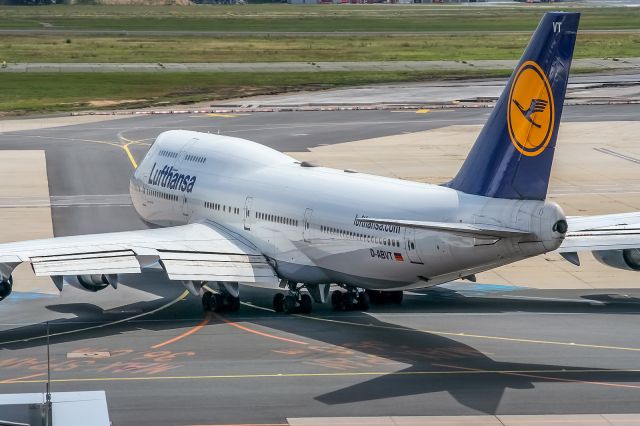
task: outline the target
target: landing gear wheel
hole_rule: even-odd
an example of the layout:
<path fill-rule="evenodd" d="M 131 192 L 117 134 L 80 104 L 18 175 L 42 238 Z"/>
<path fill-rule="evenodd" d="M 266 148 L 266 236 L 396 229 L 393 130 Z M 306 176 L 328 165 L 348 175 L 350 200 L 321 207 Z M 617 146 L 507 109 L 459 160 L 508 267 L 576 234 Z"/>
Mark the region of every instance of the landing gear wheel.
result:
<path fill-rule="evenodd" d="M 343 293 L 338 290 L 334 290 L 331 296 L 331 303 L 334 311 L 340 311 L 344 310 L 344 308 Z"/>
<path fill-rule="evenodd" d="M 229 295 L 227 298 L 228 305 L 227 306 L 227 310 L 230 312 L 238 312 L 240 307 L 240 298 L 238 297 L 234 297 Z"/>
<path fill-rule="evenodd" d="M 358 296 L 358 301 L 357 305 L 359 310 L 364 311 L 368 311 L 370 307 L 370 300 L 369 295 L 365 292 L 361 292 Z"/>
<path fill-rule="evenodd" d="M 202 306 L 204 311 L 210 311 L 211 309 L 211 299 L 213 298 L 214 294 L 211 292 L 209 292 L 208 291 L 203 294 L 202 299 Z"/>
<path fill-rule="evenodd" d="M 356 296 L 355 294 L 351 292 L 347 292 L 347 293 L 343 295 L 343 300 L 344 310 L 348 311 L 352 311 L 353 310 L 357 307 L 357 303 Z"/>
<path fill-rule="evenodd" d="M 311 296 L 307 294 L 303 294 L 300 299 L 300 312 L 304 314 L 310 314 L 312 311 L 312 301 Z"/>
<path fill-rule="evenodd" d="M 273 300 L 273 307 L 274 311 L 280 313 L 280 312 L 284 312 L 284 301 L 285 297 L 283 293 L 278 293 L 274 295 Z"/>
<path fill-rule="evenodd" d="M 12 290 L 12 286 L 13 282 L 12 277 L 8 277 L 10 278 L 8 280 L 4 280 L 0 282 L 0 301 L 4 300 L 7 297 L 11 294 Z"/>
<path fill-rule="evenodd" d="M 394 292 L 390 292 L 390 302 L 394 304 L 401 304 L 403 300 L 403 291 L 392 291 Z"/>
<path fill-rule="evenodd" d="M 366 290 L 365 292 L 369 297 L 370 303 L 375 304 L 380 304 L 384 303 L 384 295 L 381 291 L 375 290 Z"/>
<path fill-rule="evenodd" d="M 295 296 L 289 295 L 288 295 L 284 297 L 284 312 L 287 314 L 295 314 L 298 307 L 298 303 Z"/>
<path fill-rule="evenodd" d="M 205 292 L 202 299 L 203 308 L 207 311 L 215 312 L 219 312 L 223 310 L 224 306 L 224 300 L 223 296 L 217 293 Z"/>

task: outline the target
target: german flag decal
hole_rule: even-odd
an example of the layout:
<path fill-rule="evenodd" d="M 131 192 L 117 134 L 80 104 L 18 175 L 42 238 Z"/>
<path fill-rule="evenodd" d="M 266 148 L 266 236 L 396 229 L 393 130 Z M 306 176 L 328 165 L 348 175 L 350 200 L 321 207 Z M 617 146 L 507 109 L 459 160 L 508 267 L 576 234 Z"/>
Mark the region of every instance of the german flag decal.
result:
<path fill-rule="evenodd" d="M 394 255 L 395 260 L 398 261 L 402 262 L 403 260 L 402 254 L 400 253 L 395 252 Z"/>

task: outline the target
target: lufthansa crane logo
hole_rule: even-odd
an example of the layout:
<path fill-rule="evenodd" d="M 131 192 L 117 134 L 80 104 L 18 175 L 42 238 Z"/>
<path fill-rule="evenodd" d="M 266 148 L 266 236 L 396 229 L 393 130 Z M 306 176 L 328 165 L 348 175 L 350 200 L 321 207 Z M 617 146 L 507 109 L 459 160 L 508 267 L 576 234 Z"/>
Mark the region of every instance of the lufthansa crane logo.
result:
<path fill-rule="evenodd" d="M 510 137 L 511 141 L 518 151 L 527 156 L 537 156 L 545 150 L 551 139 L 554 128 L 555 108 L 553 96 L 549 82 L 544 72 L 536 62 L 526 61 L 521 65 L 516 74 L 510 91 L 507 112 L 507 119 Z"/>

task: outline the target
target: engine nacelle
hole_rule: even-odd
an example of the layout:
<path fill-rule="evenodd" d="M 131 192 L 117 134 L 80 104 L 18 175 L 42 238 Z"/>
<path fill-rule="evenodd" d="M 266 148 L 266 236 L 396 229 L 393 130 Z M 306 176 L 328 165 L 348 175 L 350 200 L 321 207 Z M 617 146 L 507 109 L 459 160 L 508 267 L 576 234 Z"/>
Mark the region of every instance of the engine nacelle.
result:
<path fill-rule="evenodd" d="M 640 249 L 635 248 L 631 249 L 610 250 L 602 251 L 593 251 L 594 257 L 601 263 L 614 268 L 627 270 L 640 271 Z"/>
<path fill-rule="evenodd" d="M 10 274 L 8 278 L 0 277 L 0 301 L 4 300 L 7 297 L 11 294 L 12 290 L 13 283 L 13 279 L 11 275 Z"/>
<path fill-rule="evenodd" d="M 89 275 L 65 276 L 64 278 L 64 282 L 76 288 L 86 291 L 92 292 L 96 292 L 104 289 L 110 285 L 110 283 L 107 276 L 103 274 L 93 274 Z"/>

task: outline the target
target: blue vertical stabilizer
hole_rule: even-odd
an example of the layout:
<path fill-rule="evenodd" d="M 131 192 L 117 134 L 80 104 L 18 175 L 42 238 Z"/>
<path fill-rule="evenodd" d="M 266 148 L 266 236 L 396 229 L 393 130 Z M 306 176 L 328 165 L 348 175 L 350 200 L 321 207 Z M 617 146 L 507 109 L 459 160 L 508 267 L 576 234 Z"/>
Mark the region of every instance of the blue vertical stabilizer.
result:
<path fill-rule="evenodd" d="M 550 12 L 545 14 L 490 116 L 458 174 L 447 186 L 465 193 L 496 198 L 544 200 L 546 196 L 557 136 L 579 21 L 580 13 Z"/>

